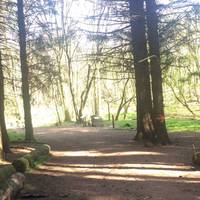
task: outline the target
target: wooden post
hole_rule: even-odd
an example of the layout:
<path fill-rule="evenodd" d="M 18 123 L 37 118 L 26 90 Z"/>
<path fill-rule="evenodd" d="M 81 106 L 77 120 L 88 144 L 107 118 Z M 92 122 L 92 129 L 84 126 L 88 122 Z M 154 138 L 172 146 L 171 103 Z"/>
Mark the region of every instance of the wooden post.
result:
<path fill-rule="evenodd" d="M 113 130 L 115 127 L 115 119 L 113 114 L 112 116 L 112 124 Z"/>

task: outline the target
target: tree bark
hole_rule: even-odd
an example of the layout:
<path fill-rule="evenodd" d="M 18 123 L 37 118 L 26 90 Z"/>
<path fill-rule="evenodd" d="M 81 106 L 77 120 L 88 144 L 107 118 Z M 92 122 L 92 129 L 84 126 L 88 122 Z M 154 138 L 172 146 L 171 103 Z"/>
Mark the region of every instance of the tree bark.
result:
<path fill-rule="evenodd" d="M 4 92 L 4 80 L 3 69 L 2 60 L 1 51 L 0 53 L 0 123 L 2 138 L 3 149 L 5 153 L 6 153 L 10 152 L 9 145 L 9 140 L 7 131 L 6 126 L 5 118 L 5 114 L 4 99 L 5 99 Z"/>
<path fill-rule="evenodd" d="M 34 140 L 33 128 L 32 124 L 31 107 L 30 101 L 29 86 L 29 70 L 27 61 L 26 42 L 26 34 L 25 23 L 24 8 L 24 4 L 23 0 L 17 0 L 17 11 L 18 21 L 19 35 L 20 55 L 21 68 L 22 80 L 22 94 L 24 111 L 25 131 L 25 138 L 27 141 L 31 141 Z"/>
<path fill-rule="evenodd" d="M 155 129 L 155 132 L 158 142 L 163 144 L 167 144 L 170 142 L 168 136 L 166 127 L 164 110 L 163 99 L 162 75 L 162 73 L 160 63 L 160 47 L 159 43 L 158 26 L 158 19 L 156 11 L 156 4 L 155 0 L 146 0 L 147 15 L 147 26 L 148 30 L 147 31 L 148 37 L 149 51 L 150 65 L 152 81 L 152 85 L 153 105 L 153 121 Z"/>
<path fill-rule="evenodd" d="M 5 159 L 3 145 L 2 138 L 1 129 L 0 131 L 0 161 Z"/>
<path fill-rule="evenodd" d="M 154 138 L 154 130 L 151 118 L 152 110 L 152 101 L 151 94 L 150 79 L 149 64 L 147 59 L 148 55 L 147 50 L 147 43 L 145 26 L 145 22 L 144 1 L 142 0 L 133 0 L 135 1 L 129 0 L 130 11 L 131 23 L 132 43 L 134 62 L 135 73 L 137 104 L 137 133 L 136 140 L 140 132 L 142 132 L 143 138 L 146 142 L 153 142 Z"/>

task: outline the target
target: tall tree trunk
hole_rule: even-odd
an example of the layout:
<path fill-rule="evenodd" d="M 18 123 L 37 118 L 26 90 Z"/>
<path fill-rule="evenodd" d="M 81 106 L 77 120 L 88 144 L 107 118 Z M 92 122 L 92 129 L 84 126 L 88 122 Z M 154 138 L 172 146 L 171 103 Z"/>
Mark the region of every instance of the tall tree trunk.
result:
<path fill-rule="evenodd" d="M 162 75 L 160 63 L 160 47 L 159 43 L 158 26 L 158 19 L 156 11 L 156 4 L 155 0 L 146 0 L 147 16 L 147 24 L 148 32 L 147 30 L 148 38 L 149 49 L 150 65 L 152 81 L 153 106 L 153 121 L 155 129 L 155 133 L 159 142 L 163 144 L 165 144 L 169 143 L 169 138 L 167 132 L 165 121 L 164 107 L 163 102 L 163 96 L 162 79 Z"/>
<path fill-rule="evenodd" d="M 87 102 L 90 90 L 92 86 L 92 84 L 94 80 L 95 71 L 94 73 L 93 73 L 91 78 L 90 79 L 91 70 L 91 66 L 89 65 L 88 69 L 87 78 L 87 82 L 84 90 L 81 95 L 81 99 L 79 111 L 79 120 L 80 120 L 83 113 L 83 111 Z"/>
<path fill-rule="evenodd" d="M 3 69 L 2 60 L 1 51 L 0 54 L 0 123 L 2 138 L 3 149 L 5 153 L 6 153 L 10 152 L 9 145 L 9 140 L 7 131 L 6 126 L 5 118 L 4 105 L 4 80 Z"/>
<path fill-rule="evenodd" d="M 77 123 L 79 120 L 79 115 L 78 106 L 76 102 L 76 99 L 75 94 L 73 88 L 72 77 L 72 73 L 71 58 L 70 60 L 69 56 L 67 56 L 68 58 L 68 71 L 69 87 L 72 99 L 73 106 L 76 118 Z"/>
<path fill-rule="evenodd" d="M 25 131 L 25 138 L 27 141 L 31 141 L 34 140 L 33 129 L 32 123 L 31 108 L 30 102 L 29 85 L 29 70 L 27 62 L 26 43 L 26 35 L 25 22 L 24 9 L 24 5 L 23 0 L 17 0 L 17 11 L 18 21 L 19 35 L 20 55 L 21 68 L 22 80 L 22 94 L 24 111 Z"/>
<path fill-rule="evenodd" d="M 144 140 L 150 142 L 154 141 L 154 130 L 151 118 L 152 108 L 152 101 L 151 94 L 150 79 L 149 64 L 147 59 L 148 55 L 147 50 L 147 44 L 145 28 L 145 21 L 144 4 L 144 0 L 133 0 L 135 1 L 129 0 L 130 6 L 131 27 L 132 37 L 133 52 L 134 60 L 135 74 L 136 84 L 137 106 L 137 135 L 142 132 Z"/>

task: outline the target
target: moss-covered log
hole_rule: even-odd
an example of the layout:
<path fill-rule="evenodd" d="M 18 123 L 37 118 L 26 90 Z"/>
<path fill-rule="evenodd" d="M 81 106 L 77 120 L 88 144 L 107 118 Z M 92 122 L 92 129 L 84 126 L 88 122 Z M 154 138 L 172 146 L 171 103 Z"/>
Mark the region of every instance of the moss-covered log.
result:
<path fill-rule="evenodd" d="M 7 165 L 7 166 L 0 168 L 0 183 L 4 182 L 5 180 L 9 178 L 12 174 L 16 172 L 16 171 L 13 165 Z"/>
<path fill-rule="evenodd" d="M 19 173 L 15 173 L 3 184 L 5 184 L 3 189 L 2 187 L 0 190 L 0 199 L 4 200 L 13 199 L 13 197 L 15 197 L 18 192 L 18 191 L 22 189 L 24 185 L 25 177 L 23 174 Z"/>
<path fill-rule="evenodd" d="M 23 157 L 15 160 L 14 160 L 12 164 L 15 168 L 17 172 L 22 172 L 22 173 L 26 172 L 29 168 L 30 166 L 29 165 L 29 161 Z"/>
<path fill-rule="evenodd" d="M 25 155 L 21 158 L 13 161 L 13 166 L 15 167 L 16 171 L 21 172 L 22 172 L 22 173 L 27 171 L 30 167 L 35 167 L 35 162 L 40 159 L 41 156 L 49 155 L 50 151 L 50 146 L 45 144 L 41 144 L 43 145 L 40 145 L 33 151 L 32 152 Z"/>

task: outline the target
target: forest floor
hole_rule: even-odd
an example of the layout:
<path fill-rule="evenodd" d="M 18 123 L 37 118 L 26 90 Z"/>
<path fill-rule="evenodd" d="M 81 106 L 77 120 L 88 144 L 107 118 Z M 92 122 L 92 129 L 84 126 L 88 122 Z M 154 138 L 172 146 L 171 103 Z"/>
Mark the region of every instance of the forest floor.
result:
<path fill-rule="evenodd" d="M 127 130 L 117 130 L 102 128 L 62 127 L 60 128 L 39 128 L 35 130 L 37 140 L 51 145 L 52 149 L 52 156 L 47 163 L 27 173 L 26 185 L 24 189 L 17 198 L 18 200 L 23 199 L 74 200 L 200 200 L 200 172 L 192 166 L 191 160 L 192 154 L 192 143 L 197 144 L 200 139 L 200 134 L 189 133 L 187 134 L 182 133 L 170 134 L 173 144 L 169 146 L 159 146 L 148 148 L 133 140 L 133 131 Z"/>

